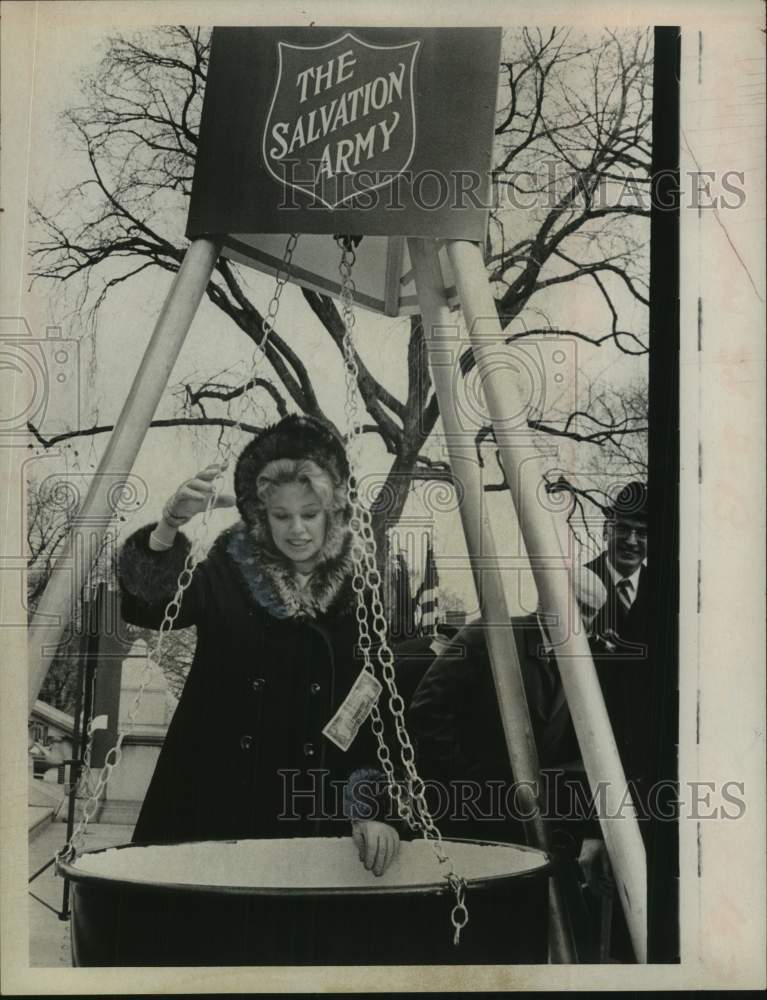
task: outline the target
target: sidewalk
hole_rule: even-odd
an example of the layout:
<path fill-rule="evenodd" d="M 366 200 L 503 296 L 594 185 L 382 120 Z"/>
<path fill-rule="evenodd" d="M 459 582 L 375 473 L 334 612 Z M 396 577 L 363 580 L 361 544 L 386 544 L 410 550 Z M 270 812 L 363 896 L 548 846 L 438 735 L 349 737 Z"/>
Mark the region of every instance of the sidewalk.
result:
<path fill-rule="evenodd" d="M 29 896 L 29 959 L 31 967 L 71 966 L 69 931 L 69 921 L 63 921 L 53 912 L 37 900 Z M 38 831 L 29 842 L 29 874 L 31 875 L 49 861 L 66 842 L 66 823 L 59 821 L 50 822 L 46 827 L 39 821 Z M 133 825 L 102 824 L 97 823 L 89 826 L 85 840 L 85 850 L 92 850 L 129 843 Z M 52 864 L 29 887 L 33 893 L 57 911 L 61 910 L 63 896 L 64 880 L 56 875 Z"/>

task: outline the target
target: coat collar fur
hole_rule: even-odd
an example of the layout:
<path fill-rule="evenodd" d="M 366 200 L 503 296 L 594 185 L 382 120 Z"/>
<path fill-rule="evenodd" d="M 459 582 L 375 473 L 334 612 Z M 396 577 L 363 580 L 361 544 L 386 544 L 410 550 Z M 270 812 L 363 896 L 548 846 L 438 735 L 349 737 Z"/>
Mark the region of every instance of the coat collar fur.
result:
<path fill-rule="evenodd" d="M 332 516 L 319 562 L 304 589 L 299 586 L 291 562 L 274 547 L 264 519 L 248 526 L 242 521 L 221 534 L 214 544 L 214 550 L 233 563 L 252 600 L 276 619 L 309 618 L 315 619 L 351 614 L 354 608 L 354 592 L 351 585 L 353 570 L 351 555 L 351 536 L 340 512 Z"/>

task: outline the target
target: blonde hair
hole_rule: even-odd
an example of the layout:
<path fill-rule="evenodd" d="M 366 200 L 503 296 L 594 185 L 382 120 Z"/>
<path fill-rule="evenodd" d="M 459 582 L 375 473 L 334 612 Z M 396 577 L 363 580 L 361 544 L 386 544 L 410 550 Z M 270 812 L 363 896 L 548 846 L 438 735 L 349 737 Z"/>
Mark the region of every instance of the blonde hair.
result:
<path fill-rule="evenodd" d="M 315 494 L 326 511 L 342 510 L 346 503 L 345 490 L 341 484 L 337 483 L 329 471 L 323 469 L 310 459 L 292 459 L 284 458 L 270 461 L 259 474 L 256 481 L 256 492 L 261 503 L 267 505 L 276 488 L 287 483 L 299 483 L 309 487 Z"/>

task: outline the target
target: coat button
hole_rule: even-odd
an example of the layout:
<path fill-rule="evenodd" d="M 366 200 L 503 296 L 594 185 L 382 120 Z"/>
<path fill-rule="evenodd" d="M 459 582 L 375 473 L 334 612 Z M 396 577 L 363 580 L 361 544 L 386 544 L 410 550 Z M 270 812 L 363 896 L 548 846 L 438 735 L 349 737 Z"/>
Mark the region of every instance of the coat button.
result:
<path fill-rule="evenodd" d="M 263 688 L 265 684 L 265 680 L 262 678 L 257 678 L 252 681 L 251 687 L 254 692 L 259 692 Z"/>
<path fill-rule="evenodd" d="M 310 757 L 314 756 L 316 752 L 316 749 L 313 743 L 308 742 L 303 745 L 303 751 L 305 756 Z"/>
<path fill-rule="evenodd" d="M 321 690 L 321 685 L 317 682 L 313 682 L 310 686 L 310 692 L 313 694 L 318 694 Z"/>
<path fill-rule="evenodd" d="M 253 737 L 248 734 L 243 734 L 240 739 L 240 748 L 245 751 L 250 750 L 253 744 Z"/>

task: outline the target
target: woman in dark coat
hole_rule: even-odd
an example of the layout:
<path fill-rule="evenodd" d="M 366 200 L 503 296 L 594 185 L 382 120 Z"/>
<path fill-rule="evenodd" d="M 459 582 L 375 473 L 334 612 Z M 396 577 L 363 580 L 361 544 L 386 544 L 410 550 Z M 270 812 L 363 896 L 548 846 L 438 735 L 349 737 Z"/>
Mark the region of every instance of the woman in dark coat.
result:
<path fill-rule="evenodd" d="M 215 506 L 237 505 L 242 520 L 219 535 L 185 593 L 175 628 L 198 627 L 195 657 L 134 831 L 134 843 L 158 843 L 210 839 L 353 835 L 365 866 L 381 875 L 397 852 L 399 840 L 382 787 L 374 737 L 366 721 L 345 753 L 322 733 L 359 675 L 363 663 L 355 654 L 357 638 L 346 483 L 348 465 L 341 440 L 320 421 L 292 414 L 264 431 L 242 452 L 235 470 L 235 497 L 217 496 Z M 191 545 L 178 527 L 206 508 L 218 469 L 213 465 L 182 486 L 166 505 L 160 523 L 142 528 L 128 538 L 120 554 L 119 569 L 123 618 L 139 626 L 159 629 Z"/>

